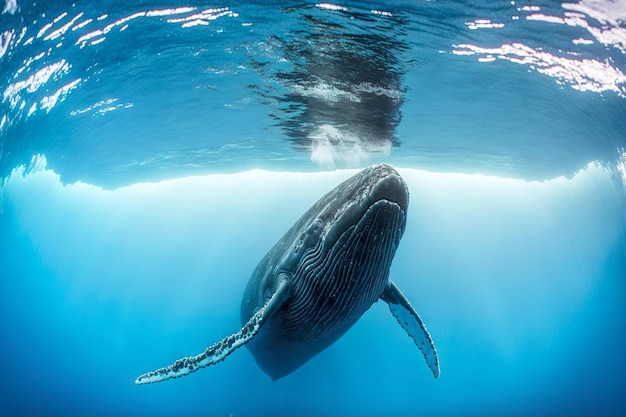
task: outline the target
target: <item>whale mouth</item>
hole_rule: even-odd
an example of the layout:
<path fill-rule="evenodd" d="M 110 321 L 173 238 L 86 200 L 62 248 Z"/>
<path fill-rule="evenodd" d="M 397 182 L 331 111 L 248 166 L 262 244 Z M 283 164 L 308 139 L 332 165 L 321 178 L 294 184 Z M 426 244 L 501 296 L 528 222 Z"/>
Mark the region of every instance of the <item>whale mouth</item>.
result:
<path fill-rule="evenodd" d="M 378 222 L 387 222 L 389 228 L 399 228 L 400 234 L 404 231 L 409 200 L 408 189 L 404 181 L 392 167 L 383 165 L 374 168 L 380 168 L 373 172 L 369 179 L 368 184 L 363 184 L 352 191 L 353 197 L 348 205 L 339 210 L 340 214 L 333 221 L 329 223 L 325 240 L 325 246 L 330 247 L 334 245 L 343 233 L 360 224 L 367 223 L 366 218 L 370 216 L 372 212 L 380 208 L 385 208 L 378 218 Z M 396 217 L 395 211 L 401 212 L 400 216 Z"/>

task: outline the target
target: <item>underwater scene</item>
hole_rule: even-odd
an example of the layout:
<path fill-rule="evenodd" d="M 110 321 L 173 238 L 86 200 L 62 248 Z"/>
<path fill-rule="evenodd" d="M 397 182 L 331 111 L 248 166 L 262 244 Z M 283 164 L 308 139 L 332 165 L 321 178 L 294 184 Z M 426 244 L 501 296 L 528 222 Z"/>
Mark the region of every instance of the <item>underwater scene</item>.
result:
<path fill-rule="evenodd" d="M 417 0 L 312 2 L 292 1 L 50 1 L 2 0 L 0 10 L 0 416 L 626 416 L 626 50 L 626 0 L 508 1 Z"/>

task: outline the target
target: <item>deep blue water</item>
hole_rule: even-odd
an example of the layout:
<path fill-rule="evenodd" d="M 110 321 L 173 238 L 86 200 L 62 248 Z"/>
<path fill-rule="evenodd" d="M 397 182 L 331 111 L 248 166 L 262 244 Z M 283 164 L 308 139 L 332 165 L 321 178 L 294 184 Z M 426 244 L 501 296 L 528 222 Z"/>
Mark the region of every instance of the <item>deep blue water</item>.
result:
<path fill-rule="evenodd" d="M 0 24 L 0 416 L 291 416 L 503 416 L 617 416 L 626 414 L 626 120 L 626 2 L 582 0 L 578 3 L 498 1 L 447 1 L 306 3 L 298 2 L 68 2 L 4 0 Z M 412 193 L 407 225 L 390 274 L 423 317 L 438 349 L 442 376 L 434 380 L 418 350 L 382 303 L 375 304 L 345 336 L 291 375 L 272 383 L 244 347 L 219 364 L 180 379 L 149 386 L 134 386 L 136 376 L 201 350 L 238 329 L 241 294 L 257 262 L 312 203 L 358 169 L 381 161 L 396 165 Z"/>

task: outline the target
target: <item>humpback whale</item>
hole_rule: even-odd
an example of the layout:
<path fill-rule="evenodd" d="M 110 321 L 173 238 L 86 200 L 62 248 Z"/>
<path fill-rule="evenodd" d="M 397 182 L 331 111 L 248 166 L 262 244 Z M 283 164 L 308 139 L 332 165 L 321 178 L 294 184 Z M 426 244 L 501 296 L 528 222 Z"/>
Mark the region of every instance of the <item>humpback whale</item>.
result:
<path fill-rule="evenodd" d="M 205 351 L 196 356 L 179 359 L 169 366 L 138 376 L 135 384 L 147 384 L 183 376 L 223 360 L 235 350 L 245 344 L 260 368 L 273 380 L 286 376 L 339 339 L 379 298 L 387 303 L 391 312 L 421 351 L 435 378 L 439 376 L 440 371 L 437 353 L 431 337 L 419 315 L 398 287 L 389 277 L 390 266 L 405 228 L 409 194 L 405 182 L 391 165 L 383 164 L 366 168 L 340 184 L 315 203 L 286 233 L 264 257 L 253 271 L 244 293 L 241 306 L 242 328 L 237 332 L 208 347 Z"/>

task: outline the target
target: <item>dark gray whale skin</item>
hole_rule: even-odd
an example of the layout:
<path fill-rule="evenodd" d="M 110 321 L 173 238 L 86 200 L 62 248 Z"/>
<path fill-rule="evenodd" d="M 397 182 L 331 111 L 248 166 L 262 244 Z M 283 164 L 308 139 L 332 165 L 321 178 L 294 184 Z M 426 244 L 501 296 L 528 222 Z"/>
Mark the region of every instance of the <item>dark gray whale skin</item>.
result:
<path fill-rule="evenodd" d="M 343 182 L 320 199 L 299 219 L 263 258 L 254 271 L 244 293 L 241 308 L 242 330 L 208 347 L 200 355 L 179 359 L 170 366 L 139 376 L 135 382 L 139 384 L 152 383 L 185 375 L 222 360 L 240 346 L 247 345 L 260 368 L 274 380 L 288 375 L 337 340 L 379 299 L 385 301 L 393 314 L 421 351 L 434 376 L 439 377 L 439 362 L 434 344 L 420 317 L 389 276 L 389 270 L 396 250 L 405 228 L 409 196 L 405 182 L 392 166 L 383 164 L 365 169 Z"/>

